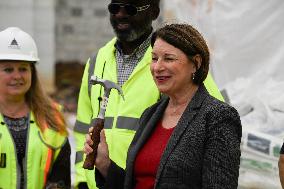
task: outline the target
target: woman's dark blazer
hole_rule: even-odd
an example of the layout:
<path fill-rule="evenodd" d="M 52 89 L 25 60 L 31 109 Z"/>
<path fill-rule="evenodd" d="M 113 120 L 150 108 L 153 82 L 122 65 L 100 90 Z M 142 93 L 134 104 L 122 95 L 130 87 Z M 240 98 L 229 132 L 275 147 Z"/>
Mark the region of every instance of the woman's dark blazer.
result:
<path fill-rule="evenodd" d="M 162 155 L 155 182 L 155 188 L 160 189 L 199 189 L 203 188 L 218 189 L 236 189 L 238 184 L 239 168 L 241 151 L 240 150 L 240 145 L 242 133 L 241 123 L 238 112 L 232 107 L 227 104 L 216 99 L 209 94 L 202 84 L 186 108 L 172 134 Z M 97 185 L 101 188 L 118 188 L 131 189 L 135 185 L 135 181 L 133 172 L 135 159 L 137 154 L 151 135 L 158 122 L 162 117 L 169 100 L 168 98 L 164 98 L 151 107 L 145 110 L 140 120 L 139 128 L 129 148 L 128 153 L 126 167 L 125 171 L 117 166 L 114 162 L 111 163 L 106 180 L 102 179 L 101 175 L 96 173 L 96 177 Z"/>

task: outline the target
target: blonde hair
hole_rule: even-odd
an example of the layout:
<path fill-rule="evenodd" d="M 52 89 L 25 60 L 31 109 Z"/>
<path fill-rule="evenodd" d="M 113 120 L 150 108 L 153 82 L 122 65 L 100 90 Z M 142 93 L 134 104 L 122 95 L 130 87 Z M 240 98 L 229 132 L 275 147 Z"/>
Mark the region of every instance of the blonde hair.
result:
<path fill-rule="evenodd" d="M 35 119 L 35 121 L 39 127 L 42 132 L 46 127 L 51 128 L 55 130 L 64 135 L 67 135 L 66 123 L 62 113 L 61 113 L 59 108 L 57 104 L 51 100 L 48 96 L 43 90 L 40 84 L 34 62 L 33 64 L 32 62 L 31 64 L 32 80 L 30 88 L 26 94 L 26 101 L 34 115 Z"/>

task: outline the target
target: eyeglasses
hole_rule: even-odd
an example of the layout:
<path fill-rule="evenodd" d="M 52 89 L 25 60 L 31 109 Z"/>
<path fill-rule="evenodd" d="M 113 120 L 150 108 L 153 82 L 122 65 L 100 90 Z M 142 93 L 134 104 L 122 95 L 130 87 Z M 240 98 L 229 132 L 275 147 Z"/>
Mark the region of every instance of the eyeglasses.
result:
<path fill-rule="evenodd" d="M 116 3 L 111 3 L 108 5 L 108 9 L 111 14 L 116 14 L 121 10 L 119 9 L 124 8 L 126 12 L 129 16 L 135 16 L 138 12 L 143 11 L 149 8 L 150 6 L 149 4 L 144 6 L 138 7 L 135 6 L 130 4 Z"/>

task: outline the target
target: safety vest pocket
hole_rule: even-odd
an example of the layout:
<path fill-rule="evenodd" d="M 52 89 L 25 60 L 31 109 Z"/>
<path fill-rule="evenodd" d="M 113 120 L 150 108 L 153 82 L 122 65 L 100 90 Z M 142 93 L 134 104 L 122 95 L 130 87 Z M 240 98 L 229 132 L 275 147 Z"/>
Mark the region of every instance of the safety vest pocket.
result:
<path fill-rule="evenodd" d="M 2 144 L 1 143 L 2 133 L 0 133 L 0 168 L 5 168 L 6 166 L 6 153 L 2 153 L 1 149 L 2 145 L 1 147 Z"/>
<path fill-rule="evenodd" d="M 0 168 L 5 168 L 6 166 L 6 153 L 1 153 L 0 156 Z"/>

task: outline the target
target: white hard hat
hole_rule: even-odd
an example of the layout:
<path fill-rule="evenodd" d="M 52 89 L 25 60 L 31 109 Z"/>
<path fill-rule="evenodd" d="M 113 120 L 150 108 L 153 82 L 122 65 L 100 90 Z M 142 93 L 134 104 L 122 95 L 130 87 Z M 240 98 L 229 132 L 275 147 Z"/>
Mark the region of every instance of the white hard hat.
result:
<path fill-rule="evenodd" d="M 18 60 L 35 62 L 39 61 L 37 48 L 35 42 L 31 36 L 17 27 L 10 27 L 0 32 L 0 61 L 3 60 Z"/>

